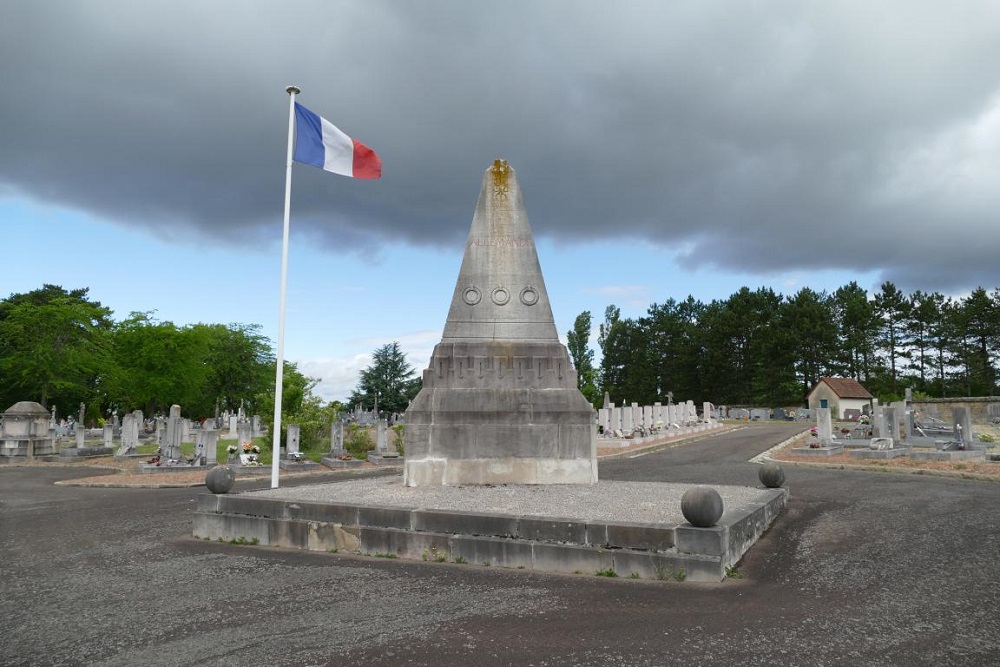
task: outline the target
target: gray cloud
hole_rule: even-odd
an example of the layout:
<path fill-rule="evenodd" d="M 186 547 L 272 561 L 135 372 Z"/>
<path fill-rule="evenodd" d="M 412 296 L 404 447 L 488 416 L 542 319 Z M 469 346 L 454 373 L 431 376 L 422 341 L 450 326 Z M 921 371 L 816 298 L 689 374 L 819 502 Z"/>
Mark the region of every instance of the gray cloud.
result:
<path fill-rule="evenodd" d="M 949 290 L 999 285 L 1000 201 L 1000 5 L 990 2 L 774 3 L 425 2 L 176 2 L 7 0 L 0 9 L 0 192 L 78 209 L 179 242 L 206 234 L 244 243 L 271 242 L 280 231 L 289 83 L 302 86 L 301 102 L 377 150 L 385 162 L 382 182 L 351 182 L 299 165 L 292 185 L 295 229 L 336 251 L 362 251 L 390 241 L 427 245 L 453 242 L 466 234 L 483 172 L 494 157 L 505 157 L 517 168 L 535 233 L 571 242 L 635 237 L 680 250 L 683 264 L 761 273 L 804 268 L 877 269 L 906 289 Z"/>

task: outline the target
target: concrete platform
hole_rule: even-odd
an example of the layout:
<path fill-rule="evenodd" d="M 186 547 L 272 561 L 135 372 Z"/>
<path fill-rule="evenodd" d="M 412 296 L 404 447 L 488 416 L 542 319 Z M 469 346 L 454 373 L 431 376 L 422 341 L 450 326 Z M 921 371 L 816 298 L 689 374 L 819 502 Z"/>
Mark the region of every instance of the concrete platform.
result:
<path fill-rule="evenodd" d="M 292 472 L 297 471 L 299 472 L 321 470 L 320 464 L 312 461 L 299 461 L 279 460 L 279 469 Z"/>
<path fill-rule="evenodd" d="M 403 467 L 405 463 L 404 457 L 396 456 L 384 456 L 377 454 L 369 453 L 367 457 L 367 462 L 372 463 L 378 466 Z"/>
<path fill-rule="evenodd" d="M 812 448 L 808 447 L 800 447 L 791 449 L 792 454 L 800 456 L 827 457 L 842 454 L 844 450 L 844 446 L 836 445 L 838 446 Z"/>
<path fill-rule="evenodd" d="M 880 450 L 862 449 L 848 451 L 850 457 L 855 458 L 881 460 L 893 459 L 909 455 L 911 450 L 908 448 L 892 448 L 894 449 Z"/>
<path fill-rule="evenodd" d="M 333 469 L 360 467 L 366 463 L 366 460 L 362 459 L 357 459 L 343 460 L 333 457 L 322 457 L 321 461 L 322 465 L 328 468 Z"/>
<path fill-rule="evenodd" d="M 200 465 L 178 464 L 171 465 L 169 464 L 158 465 L 147 463 L 141 463 L 136 470 L 142 474 L 165 474 L 183 472 L 202 471 L 206 472 L 217 464 L 210 466 Z"/>
<path fill-rule="evenodd" d="M 967 460 L 974 460 L 985 461 L 987 452 L 978 450 L 960 450 L 950 451 L 928 450 L 913 450 L 910 455 L 911 458 L 917 460 L 935 460 L 944 461 Z"/>
<path fill-rule="evenodd" d="M 42 460 L 53 462 L 73 462 L 88 458 L 95 458 L 113 455 L 115 449 L 111 447 L 99 446 L 88 446 L 81 448 L 74 447 L 61 449 L 58 453 L 39 458 Z"/>
<path fill-rule="evenodd" d="M 623 577 L 720 582 L 778 515 L 787 502 L 788 490 L 716 486 L 727 508 L 717 527 L 697 529 L 686 522 L 680 512 L 680 498 L 691 485 L 633 482 L 600 482 L 594 485 L 521 485 L 482 487 L 404 487 L 400 476 L 223 495 L 201 495 L 194 517 L 193 535 L 207 540 L 258 540 L 258 544 L 318 551 L 337 551 L 420 560 L 442 560 L 539 571 L 589 574 L 611 570 Z"/>

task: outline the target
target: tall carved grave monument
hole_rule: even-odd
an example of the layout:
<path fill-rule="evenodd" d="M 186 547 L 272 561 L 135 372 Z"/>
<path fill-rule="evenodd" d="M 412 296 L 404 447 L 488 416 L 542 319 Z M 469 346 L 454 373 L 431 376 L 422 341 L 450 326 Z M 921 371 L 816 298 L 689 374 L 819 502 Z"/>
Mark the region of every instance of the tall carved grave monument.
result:
<path fill-rule="evenodd" d="M 593 408 L 577 389 L 577 376 L 564 345 L 559 341 L 515 170 L 502 160 L 496 160 L 486 172 L 441 342 L 435 348 L 420 391 L 406 412 L 406 455 L 404 478 L 406 486 L 482 484 L 530 484 L 593 483 L 597 482 L 596 433 Z"/>

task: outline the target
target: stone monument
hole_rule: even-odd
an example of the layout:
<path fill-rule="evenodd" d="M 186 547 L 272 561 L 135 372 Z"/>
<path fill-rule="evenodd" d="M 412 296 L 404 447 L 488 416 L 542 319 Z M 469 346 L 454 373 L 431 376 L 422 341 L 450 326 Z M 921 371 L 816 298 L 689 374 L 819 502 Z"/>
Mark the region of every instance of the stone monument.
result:
<path fill-rule="evenodd" d="M 0 459 L 22 457 L 29 460 L 37 456 L 51 455 L 55 453 L 54 438 L 49 429 L 50 412 L 38 402 L 23 401 L 14 404 L 3 413 L 3 417 L 0 421 Z"/>
<path fill-rule="evenodd" d="M 564 345 L 559 341 L 515 170 L 502 160 L 496 160 L 485 174 L 441 342 L 434 349 L 429 368 L 424 371 L 422 389 L 405 413 L 407 436 L 404 482 L 408 486 L 436 485 L 593 483 L 597 482 L 596 427 L 593 408 L 577 388 L 577 376 Z"/>

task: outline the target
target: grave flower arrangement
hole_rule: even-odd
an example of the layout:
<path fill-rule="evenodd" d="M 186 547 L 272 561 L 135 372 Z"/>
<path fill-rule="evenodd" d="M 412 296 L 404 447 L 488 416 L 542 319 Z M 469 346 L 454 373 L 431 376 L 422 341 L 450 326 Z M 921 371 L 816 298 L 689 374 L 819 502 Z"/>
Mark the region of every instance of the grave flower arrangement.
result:
<path fill-rule="evenodd" d="M 260 463 L 259 457 L 260 451 L 260 447 L 252 443 L 252 441 L 249 441 L 242 444 L 242 449 L 246 457 L 246 465 L 259 465 Z"/>

